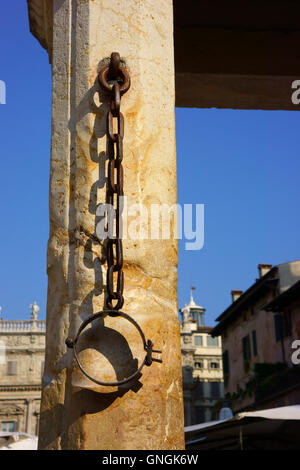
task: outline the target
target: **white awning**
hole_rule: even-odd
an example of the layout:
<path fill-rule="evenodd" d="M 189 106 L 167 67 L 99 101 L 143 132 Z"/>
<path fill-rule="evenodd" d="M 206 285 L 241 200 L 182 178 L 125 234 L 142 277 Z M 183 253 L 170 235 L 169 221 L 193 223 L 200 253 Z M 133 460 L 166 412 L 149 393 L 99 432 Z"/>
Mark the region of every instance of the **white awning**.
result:
<path fill-rule="evenodd" d="M 239 449 L 300 449 L 300 442 L 297 437 L 300 435 L 300 405 L 293 405 L 284 407 L 255 411 L 239 413 L 233 418 L 225 420 L 214 421 L 186 427 L 185 432 L 186 445 L 188 449 L 202 449 L 213 450 L 230 449 L 234 450 Z"/>
<path fill-rule="evenodd" d="M 291 406 L 287 406 L 263 410 L 239 413 L 235 418 L 240 419 L 247 417 L 259 417 L 268 419 L 291 420 L 300 420 L 300 405 L 295 405 Z"/>

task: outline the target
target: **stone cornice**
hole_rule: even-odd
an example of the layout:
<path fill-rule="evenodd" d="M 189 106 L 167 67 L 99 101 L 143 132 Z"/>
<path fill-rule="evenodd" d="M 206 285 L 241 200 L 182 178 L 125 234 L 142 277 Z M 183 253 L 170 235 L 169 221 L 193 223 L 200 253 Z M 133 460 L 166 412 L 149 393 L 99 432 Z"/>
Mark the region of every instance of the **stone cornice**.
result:
<path fill-rule="evenodd" d="M 28 391 L 41 391 L 41 384 L 23 385 L 0 385 L 0 395 L 1 393 L 2 392 L 9 392 Z"/>
<path fill-rule="evenodd" d="M 52 51 L 53 29 L 53 0 L 27 0 L 28 8 L 29 21 L 30 31 L 47 51 L 49 55 L 49 61 L 51 64 L 52 58 Z"/>
<path fill-rule="evenodd" d="M 194 354 L 194 358 L 201 359 L 205 359 L 209 360 L 213 359 L 220 360 L 222 359 L 222 355 L 220 354 L 210 354 L 212 355 L 207 354 L 203 354 L 199 353 L 201 354 Z"/>
<path fill-rule="evenodd" d="M 18 348 L 17 346 L 14 346 L 10 347 L 6 347 L 6 353 L 10 353 L 15 354 L 13 353 L 18 353 L 31 354 L 29 355 L 40 353 L 45 353 L 45 347 L 39 348 L 29 348 L 31 349 L 24 347 Z"/>

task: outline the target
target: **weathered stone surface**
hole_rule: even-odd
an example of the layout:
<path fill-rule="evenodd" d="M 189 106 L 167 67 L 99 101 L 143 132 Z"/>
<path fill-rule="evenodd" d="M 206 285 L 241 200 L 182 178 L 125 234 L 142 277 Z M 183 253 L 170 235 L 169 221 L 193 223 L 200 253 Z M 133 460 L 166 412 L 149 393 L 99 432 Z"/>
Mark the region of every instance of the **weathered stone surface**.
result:
<path fill-rule="evenodd" d="M 124 188 L 129 203 L 142 203 L 149 207 L 151 203 L 176 204 L 176 171 L 174 115 L 174 81 L 172 15 L 172 1 L 92 0 L 79 1 L 53 0 L 53 48 L 52 61 L 53 83 L 52 137 L 50 188 L 50 215 L 51 229 L 48 247 L 48 288 L 46 362 L 43 388 L 39 445 L 41 449 L 178 449 L 184 446 L 179 322 L 177 315 L 177 243 L 173 240 L 124 240 L 125 302 L 124 310 L 135 318 L 157 349 L 162 349 L 163 364 L 154 363 L 150 368 L 144 368 L 138 386 L 130 389 L 101 388 L 86 379 L 74 365 L 72 351 L 66 349 L 65 340 L 68 335 L 73 336 L 84 318 L 103 309 L 105 282 L 105 265 L 100 265 L 101 247 L 87 236 L 95 232 L 97 205 L 105 201 L 105 119 L 107 104 L 101 95 L 98 103 L 98 87 L 95 81 L 100 62 L 114 51 L 119 52 L 131 74 L 132 87 L 122 100 L 122 109 L 125 119 L 124 160 Z M 111 318 L 103 326 L 100 321 L 86 332 L 83 339 L 90 347 L 79 354 L 82 364 L 98 378 L 111 381 L 127 374 L 135 360 L 144 356 L 140 337 L 135 329 L 123 319 Z"/>
<path fill-rule="evenodd" d="M 44 366 L 45 336 L 45 321 L 38 320 L 35 314 L 31 321 L 27 320 L 17 320 L 13 321 L 9 320 L 0 320 L 0 423 L 14 423 L 14 431 L 25 432 L 31 434 L 36 435 L 38 431 L 38 425 L 41 395 L 41 377 Z M 38 306 L 34 304 L 36 313 L 37 314 Z"/>

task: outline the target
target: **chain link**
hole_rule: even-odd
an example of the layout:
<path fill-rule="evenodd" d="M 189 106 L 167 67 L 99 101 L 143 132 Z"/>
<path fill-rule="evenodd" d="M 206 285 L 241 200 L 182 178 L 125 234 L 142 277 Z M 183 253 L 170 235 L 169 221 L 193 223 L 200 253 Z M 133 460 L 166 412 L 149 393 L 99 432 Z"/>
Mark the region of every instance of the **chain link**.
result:
<path fill-rule="evenodd" d="M 120 111 L 121 97 L 130 87 L 130 78 L 127 71 L 122 67 L 120 67 L 120 57 L 118 53 L 113 53 L 111 57 L 110 66 L 102 69 L 99 73 L 98 79 L 101 86 L 104 91 L 110 94 L 110 108 L 107 114 L 106 132 L 107 140 L 108 172 L 107 177 L 106 204 L 116 208 L 113 215 L 112 211 L 107 211 L 107 276 L 106 278 L 107 292 L 105 304 L 105 308 L 112 310 L 120 310 L 124 303 L 123 291 L 124 287 L 123 258 L 122 233 L 122 222 L 121 218 L 123 206 L 122 201 L 122 196 L 124 195 L 123 184 L 123 168 L 122 164 L 123 156 L 124 118 Z M 114 213 L 116 218 L 115 228 L 115 237 L 113 233 L 114 219 Z M 114 119 L 116 119 L 117 132 L 114 132 Z M 109 86 L 107 79 L 114 82 L 112 87 Z M 116 301 L 115 305 L 112 301 Z"/>

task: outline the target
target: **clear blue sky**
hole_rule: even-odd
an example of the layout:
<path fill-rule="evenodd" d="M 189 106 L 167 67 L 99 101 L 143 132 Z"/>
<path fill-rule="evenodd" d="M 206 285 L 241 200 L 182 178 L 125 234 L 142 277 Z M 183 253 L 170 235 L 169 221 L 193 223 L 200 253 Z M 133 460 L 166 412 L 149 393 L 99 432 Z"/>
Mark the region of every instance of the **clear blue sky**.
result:
<path fill-rule="evenodd" d="M 215 319 L 230 302 L 230 289 L 246 289 L 257 278 L 257 263 L 264 262 L 275 264 L 299 258 L 300 156 L 299 132 L 300 112 L 282 112 L 182 109 L 176 109 L 178 174 L 178 198 L 180 203 L 205 203 L 205 246 L 200 252 L 184 251 L 183 241 L 179 243 L 178 300 L 180 306 L 189 300 L 189 285 L 196 286 L 195 300 L 207 309 L 206 324 L 213 324 Z M 3 308 L 3 317 L 10 319 L 20 319 L 29 317 L 29 304 L 36 300 L 40 306 L 41 319 L 45 317 L 47 283 L 46 272 L 46 248 L 49 228 L 48 219 L 48 185 L 50 152 L 51 74 L 47 54 L 29 32 L 25 0 L 18 2 L 5 2 L 0 19 L 0 80 L 5 80 L 7 87 L 7 105 L 0 105 L 1 138 L 0 143 L 0 196 L 1 206 L 0 257 L 0 304 Z"/>

